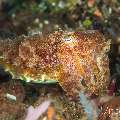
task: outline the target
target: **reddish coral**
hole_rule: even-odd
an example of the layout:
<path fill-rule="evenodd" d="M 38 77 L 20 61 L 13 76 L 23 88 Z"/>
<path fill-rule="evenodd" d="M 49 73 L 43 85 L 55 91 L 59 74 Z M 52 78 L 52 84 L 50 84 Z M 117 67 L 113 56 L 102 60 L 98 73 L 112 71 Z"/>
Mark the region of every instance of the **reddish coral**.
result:
<path fill-rule="evenodd" d="M 107 102 L 106 102 L 101 106 L 102 108 L 102 110 L 98 118 L 98 120 L 105 120 L 109 119 L 114 120 L 119 120 L 120 116 L 120 97 L 115 97 L 113 98 Z"/>
<path fill-rule="evenodd" d="M 89 31 L 73 32 L 57 31 L 47 36 L 33 35 L 35 36 L 22 37 L 15 41 L 8 42 L 8 44 L 2 44 L 1 49 L 2 47 L 3 55 L 3 59 L 0 60 L 2 64 L 3 64 L 7 67 L 5 68 L 9 70 L 13 73 L 14 77 L 18 77 L 23 76 L 30 79 L 35 82 L 36 81 L 41 81 L 41 79 L 44 83 L 46 80 L 55 80 L 59 82 L 59 83 L 64 89 L 68 94 L 72 96 L 79 92 L 82 88 L 83 91 L 83 89 L 91 93 L 99 94 L 101 91 L 105 91 L 107 82 L 109 77 L 109 71 L 108 58 L 106 54 L 109 48 L 109 43 L 105 41 L 105 40 L 102 34 L 101 34 L 97 31 Z"/>

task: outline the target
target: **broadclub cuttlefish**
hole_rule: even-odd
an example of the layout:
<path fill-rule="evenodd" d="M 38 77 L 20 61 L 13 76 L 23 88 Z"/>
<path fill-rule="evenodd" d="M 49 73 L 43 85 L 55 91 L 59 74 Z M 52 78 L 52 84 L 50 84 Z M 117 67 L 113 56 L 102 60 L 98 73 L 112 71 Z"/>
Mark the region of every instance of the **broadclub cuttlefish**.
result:
<path fill-rule="evenodd" d="M 48 35 L 43 36 L 41 35 L 25 36 L 19 37 L 14 40 L 0 40 L 0 52 L 1 56 L 0 59 L 0 63 L 5 67 L 6 71 L 10 71 L 14 78 L 18 78 L 24 80 L 28 82 L 45 83 L 53 83 L 57 82 L 63 89 L 68 95 L 73 97 L 77 95 L 80 91 L 84 90 L 85 92 L 98 95 L 105 91 L 109 80 L 109 62 L 107 53 L 110 48 L 110 42 L 105 40 L 104 36 L 100 32 L 93 30 L 89 30 L 87 31 L 70 32 L 64 31 L 56 31 Z"/>

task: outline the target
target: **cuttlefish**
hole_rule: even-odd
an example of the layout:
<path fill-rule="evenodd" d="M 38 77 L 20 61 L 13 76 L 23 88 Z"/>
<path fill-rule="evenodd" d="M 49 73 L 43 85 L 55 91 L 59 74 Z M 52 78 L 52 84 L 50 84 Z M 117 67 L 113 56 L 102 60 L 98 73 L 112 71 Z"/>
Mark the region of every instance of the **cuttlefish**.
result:
<path fill-rule="evenodd" d="M 17 78 L 25 80 L 28 82 L 45 83 L 53 83 L 57 82 L 69 96 L 74 96 L 78 94 L 82 90 L 88 93 L 97 95 L 102 93 L 106 91 L 107 86 L 109 78 L 109 62 L 107 54 L 110 48 L 110 42 L 105 40 L 104 36 L 100 32 L 92 30 L 86 31 L 71 32 L 63 31 L 56 31 L 47 35 L 42 35 L 38 34 L 38 35 L 25 36 L 19 37 L 14 40 L 0 40 L 0 63 L 5 67 L 6 71 L 9 71 L 13 76 L 13 78 Z"/>

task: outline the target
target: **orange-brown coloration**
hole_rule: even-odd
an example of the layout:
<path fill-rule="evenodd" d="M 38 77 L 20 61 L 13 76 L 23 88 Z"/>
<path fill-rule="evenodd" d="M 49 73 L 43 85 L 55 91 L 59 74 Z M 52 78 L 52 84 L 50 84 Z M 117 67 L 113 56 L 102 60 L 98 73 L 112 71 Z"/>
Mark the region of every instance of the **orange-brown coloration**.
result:
<path fill-rule="evenodd" d="M 102 34 L 101 34 L 97 31 L 91 31 L 71 32 L 58 31 L 46 36 L 42 36 L 38 35 L 20 38 L 15 42 L 8 42 L 8 44 L 4 44 L 0 45 L 0 50 L 3 51 L 3 57 L 0 61 L 1 63 L 5 65 L 7 69 L 11 71 L 14 75 L 14 77 L 18 77 L 22 76 L 29 77 L 32 81 L 36 82 L 37 81 L 56 80 L 64 89 L 68 94 L 72 96 L 77 93 L 82 89 L 83 91 L 83 89 L 91 93 L 99 94 L 102 91 L 100 90 L 104 91 L 109 77 L 109 71 L 108 58 L 106 54 L 109 48 L 109 43 L 105 41 L 105 40 Z"/>
<path fill-rule="evenodd" d="M 55 111 L 53 107 L 51 106 L 49 106 L 47 112 L 47 116 L 48 120 L 53 120 L 54 114 L 55 116 Z"/>
<path fill-rule="evenodd" d="M 113 120 L 118 120 L 120 117 L 120 97 L 115 97 L 113 98 L 107 102 L 105 102 L 102 106 L 102 110 L 98 118 L 98 120 L 105 120 L 109 119 Z M 116 118 L 117 116 L 117 119 Z"/>

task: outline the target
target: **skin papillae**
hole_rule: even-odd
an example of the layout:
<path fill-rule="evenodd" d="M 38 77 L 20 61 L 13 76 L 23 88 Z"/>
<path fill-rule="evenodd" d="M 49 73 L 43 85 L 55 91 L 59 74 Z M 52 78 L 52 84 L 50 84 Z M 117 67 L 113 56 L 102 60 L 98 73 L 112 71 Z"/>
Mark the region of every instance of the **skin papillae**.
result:
<path fill-rule="evenodd" d="M 47 81 L 53 81 L 53 80 L 58 82 L 66 92 L 68 95 L 73 96 L 77 95 L 81 90 L 83 90 L 88 93 L 93 94 L 100 94 L 100 93 L 105 91 L 106 89 L 109 77 L 109 63 L 107 53 L 109 50 L 110 42 L 106 41 L 102 34 L 97 31 L 91 30 L 89 31 L 68 32 L 66 31 L 55 31 L 55 32 L 45 36 L 39 35 L 30 36 L 26 36 L 20 37 L 15 40 L 10 40 L 2 41 L 1 39 L 0 48 L 0 52 L 1 56 L 0 58 L 0 62 L 6 69 L 12 73 L 13 77 L 27 80 L 31 80 L 33 82 L 40 82 L 45 83 Z"/>
<path fill-rule="evenodd" d="M 120 97 L 118 96 L 119 97 L 114 97 L 110 100 L 102 104 L 101 107 L 102 109 L 99 115 L 98 120 L 108 120 L 106 119 L 113 120 L 119 120 L 120 118 Z"/>

